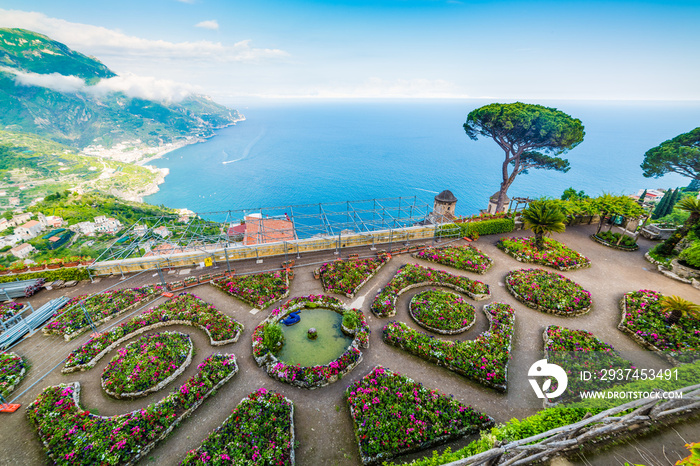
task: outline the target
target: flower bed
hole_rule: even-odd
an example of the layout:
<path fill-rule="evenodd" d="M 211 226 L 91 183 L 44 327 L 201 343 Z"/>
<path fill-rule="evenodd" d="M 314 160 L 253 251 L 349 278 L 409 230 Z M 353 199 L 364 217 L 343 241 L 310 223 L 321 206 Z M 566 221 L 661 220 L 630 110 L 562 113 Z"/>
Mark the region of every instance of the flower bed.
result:
<path fill-rule="evenodd" d="M 211 284 L 228 294 L 248 304 L 257 309 L 261 310 L 279 300 L 286 298 L 289 293 L 289 273 L 284 271 L 279 271 L 249 275 L 224 277 L 213 280 Z"/>
<path fill-rule="evenodd" d="M 103 372 L 101 379 L 101 385 L 107 394 L 116 398 L 133 398 L 145 396 L 162 388 L 177 377 L 189 366 L 192 357 L 193 347 L 190 337 L 186 334 L 175 332 L 163 332 L 165 333 L 146 335 L 141 337 L 119 350 L 117 355 L 112 359 Z"/>
<path fill-rule="evenodd" d="M 18 312 L 22 310 L 25 306 L 25 304 L 10 301 L 0 304 L 0 322 L 4 322 L 8 320 L 14 316 Z"/>
<path fill-rule="evenodd" d="M 0 354 L 0 395 L 6 399 L 13 390 L 17 387 L 24 377 L 26 373 L 27 367 L 22 357 L 14 353 L 13 352 Z"/>
<path fill-rule="evenodd" d="M 552 325 L 546 328 L 543 335 L 545 357 L 548 363 L 558 364 L 565 370 L 568 376 L 567 390 L 551 404 L 546 398 L 544 402 L 545 408 L 561 402 L 568 402 L 575 399 L 580 399 L 580 393 L 584 391 L 599 390 L 604 390 L 616 385 L 623 384 L 631 380 L 624 377 L 618 377 L 607 371 L 635 369 L 631 362 L 624 359 L 616 352 L 612 346 L 604 342 L 589 332 Z M 582 380 L 581 374 L 584 370 L 591 373 L 590 380 Z M 557 387 L 556 379 L 552 379 L 551 388 L 547 391 L 554 391 Z"/>
<path fill-rule="evenodd" d="M 627 333 L 641 345 L 653 351 L 674 365 L 692 362 L 700 359 L 700 319 L 696 319 L 691 316 L 684 316 L 674 325 L 667 324 L 667 317 L 661 309 L 659 301 L 663 296 L 659 292 L 648 290 L 640 290 L 625 294 L 620 303 L 622 314 L 621 321 L 617 328 Z"/>
<path fill-rule="evenodd" d="M 400 268 L 390 281 L 378 294 L 372 304 L 371 309 L 378 317 L 390 317 L 395 315 L 396 311 L 395 305 L 399 295 L 413 288 L 429 285 L 451 288 L 467 295 L 476 300 L 487 299 L 490 295 L 489 286 L 481 282 L 446 272 L 414 264 L 406 264 Z"/>
<path fill-rule="evenodd" d="M 490 322 L 489 329 L 474 340 L 464 341 L 445 341 L 415 330 L 400 322 L 391 322 L 383 328 L 383 338 L 386 343 L 400 348 L 421 358 L 502 392 L 507 391 L 507 371 L 514 326 L 515 312 L 511 306 L 503 303 L 493 303 L 484 306 L 483 310 Z"/>
<path fill-rule="evenodd" d="M 640 248 L 633 238 L 626 235 L 622 235 L 621 233 L 606 231 L 608 232 L 600 232 L 596 235 L 591 235 L 590 237 L 593 241 L 611 248 L 626 251 L 635 251 Z M 617 244 L 619 240 L 621 243 Z M 620 241 L 621 236 L 622 240 Z"/>
<path fill-rule="evenodd" d="M 263 388 L 260 389 L 243 399 L 224 423 L 209 435 L 198 449 L 189 451 L 181 465 L 207 464 L 210 462 L 214 464 L 295 465 L 294 446 L 295 439 L 293 416 L 294 410 L 292 401 L 277 393 L 270 392 Z"/>
<path fill-rule="evenodd" d="M 493 262 L 491 258 L 475 247 L 470 245 L 464 246 L 430 247 L 422 251 L 417 252 L 414 257 L 463 270 L 474 272 L 480 274 L 484 274 L 491 266 Z"/>
<path fill-rule="evenodd" d="M 581 254 L 569 248 L 563 244 L 550 238 L 543 238 L 544 244 L 544 249 L 538 250 L 535 246 L 535 237 L 529 237 L 523 238 L 515 237 L 503 238 L 497 242 L 496 246 L 510 256 L 521 262 L 539 264 L 555 268 L 561 271 L 576 269 L 590 266 L 590 260 Z"/>
<path fill-rule="evenodd" d="M 346 390 L 347 400 L 363 465 L 375 464 L 399 455 L 428 448 L 493 426 L 495 422 L 492 418 L 473 409 L 436 390 L 426 388 L 411 379 L 377 365 L 367 376 L 350 385 Z"/>
<path fill-rule="evenodd" d="M 57 311 L 54 315 L 54 320 L 44 327 L 43 332 L 46 335 L 56 334 L 63 335 L 66 341 L 73 339 L 91 328 L 83 309 L 87 310 L 95 326 L 108 321 L 121 314 L 127 312 L 158 298 L 164 290 L 160 285 L 150 285 L 139 288 L 130 288 L 108 291 L 91 296 L 82 295 L 72 298 L 64 307 L 65 311 Z M 79 304 L 85 299 L 84 305 Z"/>
<path fill-rule="evenodd" d="M 440 290 L 431 290 L 418 293 L 412 299 L 409 305 L 409 315 L 421 326 L 436 333 L 445 334 L 457 334 L 466 331 L 475 323 L 476 316 L 474 307 L 457 294 Z"/>
<path fill-rule="evenodd" d="M 235 355 L 214 354 L 198 365 L 198 372 L 187 380 L 184 384 L 160 401 L 126 414 L 109 417 L 99 416 L 83 410 L 79 406 L 80 383 L 63 384 L 46 388 L 27 409 L 27 416 L 30 423 L 37 431 L 49 457 L 56 465 L 133 464 L 147 455 L 158 442 L 166 437 L 176 425 L 189 416 L 203 401 L 231 378 L 238 370 Z"/>
<path fill-rule="evenodd" d="M 268 318 L 263 321 L 252 333 L 253 355 L 258 366 L 265 368 L 269 376 L 281 381 L 301 388 L 312 389 L 326 386 L 336 381 L 355 367 L 362 361 L 362 353 L 359 348 L 369 348 L 369 341 L 370 329 L 361 310 L 357 309 L 346 309 L 343 303 L 339 299 L 322 295 L 311 295 L 302 297 L 297 297 L 290 300 L 278 309 L 273 310 Z M 298 310 L 318 308 L 319 307 L 327 308 L 343 315 L 347 313 L 353 313 L 357 318 L 358 324 L 355 329 L 344 329 L 345 332 L 355 336 L 348 349 L 337 359 L 325 365 L 311 366 L 290 365 L 278 360 L 270 350 L 263 345 L 264 326 L 268 323 L 277 323 L 293 312 Z"/>
<path fill-rule="evenodd" d="M 242 324 L 227 316 L 210 304 L 193 295 L 185 293 L 158 306 L 148 310 L 117 326 L 108 332 L 102 333 L 97 335 L 71 353 L 62 372 L 67 373 L 79 370 L 83 371 L 91 368 L 105 355 L 117 347 L 123 342 L 137 335 L 158 328 L 171 325 L 188 325 L 200 328 L 207 333 L 213 346 L 218 346 L 236 342 L 244 328 Z"/>
<path fill-rule="evenodd" d="M 584 314 L 590 311 L 592 303 L 590 293 L 576 283 L 562 275 L 540 269 L 520 269 L 509 273 L 505 279 L 506 288 L 514 297 L 527 306 L 542 312 L 564 316 L 576 316 Z"/>
<path fill-rule="evenodd" d="M 387 253 L 376 258 L 372 258 L 359 260 L 339 261 L 324 263 L 320 268 L 320 277 L 325 292 L 335 293 L 344 295 L 349 298 L 353 298 L 359 289 L 373 277 L 390 258 Z"/>

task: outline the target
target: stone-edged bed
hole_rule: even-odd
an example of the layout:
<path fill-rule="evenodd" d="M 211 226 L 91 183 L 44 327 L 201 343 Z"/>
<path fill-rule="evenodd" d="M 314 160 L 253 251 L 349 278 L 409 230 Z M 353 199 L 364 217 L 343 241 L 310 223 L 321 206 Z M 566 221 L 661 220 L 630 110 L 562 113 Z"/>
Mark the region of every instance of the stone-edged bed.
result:
<path fill-rule="evenodd" d="M 391 259 L 391 255 L 387 253 L 387 257 L 378 267 L 378 268 L 367 277 L 350 293 L 343 293 L 348 298 L 354 298 L 358 291 L 378 273 Z M 324 292 L 329 293 L 339 294 L 341 293 L 336 293 L 327 289 L 325 281 L 323 279 L 323 274 L 320 275 L 321 282 Z"/>
<path fill-rule="evenodd" d="M 123 464 L 126 466 L 132 466 L 136 464 L 150 452 L 160 441 L 165 439 L 180 423 L 188 418 L 198 407 L 227 382 L 240 370 L 237 363 L 235 355 L 223 355 L 233 359 L 236 369 L 226 376 L 213 386 L 198 400 L 180 414 L 176 420 L 157 437 L 140 449 L 138 454 L 134 455 L 129 461 Z M 80 389 L 80 383 L 77 381 L 66 385 L 74 388 L 72 395 L 73 400 L 80 414 L 87 412 L 81 408 L 79 403 Z M 56 464 L 60 464 L 52 453 L 50 444 L 39 434 L 40 439 L 46 450 L 47 454 Z M 102 419 L 108 419 L 116 416 L 103 416 L 92 414 L 88 415 Z M 129 413 L 118 415 L 120 417 L 135 413 L 143 409 L 139 408 Z"/>
<path fill-rule="evenodd" d="M 5 355 L 15 356 L 18 357 L 22 360 L 23 366 L 19 374 L 15 376 L 17 379 L 13 384 L 5 389 L 6 394 L 8 395 L 14 391 L 16 387 L 20 385 L 24 378 L 27 372 L 27 368 L 23 358 L 15 353 L 13 352 L 2 353 Z"/>
<path fill-rule="evenodd" d="M 447 369 L 464 377 L 475 381 L 487 387 L 503 393 L 507 392 L 508 368 L 508 361 L 503 368 L 505 382 L 498 384 L 473 374 L 467 372 L 461 368 L 452 364 L 441 357 L 436 356 L 433 354 L 427 357 L 414 351 L 404 344 L 391 341 L 389 343 L 383 335 L 383 339 L 385 343 L 403 350 L 410 354 Z M 490 336 L 492 332 L 493 318 L 489 308 L 494 304 L 500 303 L 491 303 L 483 306 L 483 310 L 489 322 L 489 328 L 477 337 Z M 512 348 L 512 340 L 514 335 L 511 333 L 506 351 L 510 355 Z M 513 327 L 515 319 L 515 310 L 513 310 Z M 475 340 L 469 340 L 462 343 L 468 343 Z"/>
<path fill-rule="evenodd" d="M 123 314 L 138 308 L 146 306 L 162 296 L 162 289 L 161 291 L 155 292 L 149 297 L 135 303 L 123 309 L 116 313 L 97 320 L 93 322 L 95 326 L 99 326 Z M 91 328 L 89 325 L 81 328 L 70 334 L 63 334 L 59 331 L 48 329 L 45 326 L 42 330 L 43 335 L 47 336 L 54 335 L 63 335 L 64 341 L 70 341 L 82 334 Z M 73 305 L 78 305 L 77 303 Z"/>
<path fill-rule="evenodd" d="M 183 325 L 195 327 L 204 331 L 209 338 L 211 346 L 221 346 L 237 342 L 244 329 L 242 324 L 239 332 L 234 338 L 220 341 L 214 340 L 210 332 L 205 326 L 195 325 L 191 321 L 181 320 L 167 320 L 169 321 L 155 323 L 147 326 L 142 327 L 135 331 L 125 335 L 114 342 L 107 347 L 85 364 L 68 367 L 64 367 L 61 372 L 66 374 L 78 371 L 86 371 L 92 369 L 104 356 L 118 347 L 124 342 L 132 338 L 137 335 L 167 326 L 178 325 Z"/>
<path fill-rule="evenodd" d="M 297 297 L 289 301 L 279 309 L 275 309 L 253 332 L 252 340 L 253 352 L 253 357 L 259 367 L 263 367 L 270 377 L 281 382 L 297 387 L 311 390 L 324 387 L 336 382 L 362 362 L 363 356 L 360 348 L 369 348 L 369 330 L 361 310 L 346 308 L 342 301 L 329 296 L 314 296 L 320 300 L 312 300 L 306 297 Z M 286 380 L 276 368 L 281 364 L 286 367 L 298 367 L 288 365 L 280 360 L 263 346 L 262 339 L 257 336 L 262 333 L 265 324 L 279 322 L 294 311 L 306 309 L 314 309 L 319 307 L 326 308 L 342 315 L 347 311 L 353 311 L 363 316 L 357 329 L 348 329 L 341 324 L 341 330 L 349 336 L 355 336 L 349 347 L 339 358 L 324 365 L 310 366 L 310 368 L 330 368 L 330 364 L 341 359 L 350 352 L 360 353 L 358 359 L 340 370 L 337 375 L 331 375 L 326 379 L 309 382 L 301 380 Z M 368 337 L 362 343 L 359 338 L 364 331 Z M 301 365 L 302 370 L 307 368 Z"/>
<path fill-rule="evenodd" d="M 626 247 L 612 243 L 606 241 L 594 234 L 595 235 L 590 235 L 590 239 L 597 243 L 603 245 L 612 249 L 630 252 L 638 251 L 639 247 L 637 244 L 633 247 Z"/>
<path fill-rule="evenodd" d="M 421 253 L 429 253 L 431 249 L 443 249 L 451 247 L 449 246 L 445 246 L 443 247 L 429 248 L 413 253 L 412 256 L 417 259 L 449 267 L 457 268 L 458 270 L 462 270 L 482 275 L 486 274 L 493 264 L 493 259 L 481 251 L 478 251 L 487 258 L 488 263 L 486 267 L 482 270 L 468 269 L 462 268 L 452 264 L 446 263 L 439 261 L 420 256 Z M 468 245 L 464 247 L 469 247 L 478 250 L 475 246 Z"/>
<path fill-rule="evenodd" d="M 290 294 L 290 290 L 289 275 L 285 272 L 286 287 L 286 291 L 280 297 L 270 301 L 267 301 L 262 307 L 258 307 L 257 303 L 254 303 L 245 299 L 244 297 L 230 293 L 224 289 L 225 288 L 216 281 L 223 278 L 232 278 L 224 276 L 217 279 L 213 279 L 209 282 L 211 285 L 225 294 L 234 298 L 252 307 L 254 311 L 261 311 L 274 303 L 282 300 L 287 298 Z"/>
<path fill-rule="evenodd" d="M 469 324 L 463 327 L 453 330 L 445 330 L 432 327 L 420 321 L 414 314 L 413 309 L 413 305 L 414 301 L 419 294 L 416 294 L 411 300 L 409 304 L 409 314 L 416 323 L 423 328 L 432 332 L 444 335 L 454 335 L 462 333 L 471 328 L 475 324 L 476 320 L 476 312 L 474 312 L 474 316 Z M 455 293 L 450 293 L 458 297 L 460 296 Z"/>
<path fill-rule="evenodd" d="M 544 262 L 536 260 L 528 260 L 524 258 L 514 251 L 511 250 L 504 246 L 503 247 L 496 245 L 500 250 L 517 261 L 522 263 L 531 264 L 541 265 L 546 267 L 550 267 L 557 270 L 561 271 L 565 271 L 576 270 L 584 268 L 588 268 L 591 266 L 590 262 L 580 264 L 567 267 L 557 266 Z M 571 251 L 578 252 L 573 250 Z"/>
<path fill-rule="evenodd" d="M 101 386 L 105 393 L 114 398 L 119 399 L 133 399 L 147 396 L 147 395 L 161 390 L 185 371 L 191 363 L 194 351 L 194 347 L 191 340 L 188 335 L 180 332 L 171 332 L 174 333 L 178 333 L 186 336 L 189 342 L 189 350 L 186 360 L 177 368 L 175 372 L 154 386 L 142 391 L 122 393 L 121 394 L 108 390 L 105 386 L 105 379 L 101 376 Z"/>
<path fill-rule="evenodd" d="M 586 314 L 592 309 L 592 305 L 577 311 L 571 312 L 548 308 L 535 304 L 523 297 L 515 291 L 508 281 L 508 277 L 509 273 L 504 281 L 507 290 L 516 300 L 530 308 L 544 313 L 567 317 L 574 317 Z"/>

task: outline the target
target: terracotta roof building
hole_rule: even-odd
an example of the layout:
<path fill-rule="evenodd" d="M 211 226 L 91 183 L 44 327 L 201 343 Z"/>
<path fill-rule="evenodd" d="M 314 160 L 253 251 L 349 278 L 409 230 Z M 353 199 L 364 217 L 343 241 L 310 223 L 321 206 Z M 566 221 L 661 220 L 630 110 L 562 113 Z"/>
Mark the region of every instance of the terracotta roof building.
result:
<path fill-rule="evenodd" d="M 264 218 L 259 214 L 255 214 L 245 217 L 245 224 L 244 245 L 251 245 L 288 241 L 292 241 L 296 239 L 293 223 L 289 219 L 272 218 Z"/>

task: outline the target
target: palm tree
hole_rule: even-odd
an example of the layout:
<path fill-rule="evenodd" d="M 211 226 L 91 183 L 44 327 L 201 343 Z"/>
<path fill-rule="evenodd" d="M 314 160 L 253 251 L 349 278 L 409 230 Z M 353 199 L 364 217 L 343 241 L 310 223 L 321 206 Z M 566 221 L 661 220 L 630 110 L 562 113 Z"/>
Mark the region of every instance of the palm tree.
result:
<path fill-rule="evenodd" d="M 682 317 L 686 316 L 690 316 L 694 318 L 700 319 L 700 306 L 692 302 L 678 296 L 665 296 L 660 300 L 661 310 L 665 312 L 669 312 L 668 322 L 671 326 L 677 324 Z"/>
<path fill-rule="evenodd" d="M 558 233 L 564 232 L 566 227 L 565 223 L 566 217 L 559 207 L 551 202 L 543 201 L 534 201 L 521 213 L 525 229 L 531 229 L 535 235 L 535 245 L 537 249 L 542 249 L 544 245 L 543 237 L 553 232 Z"/>
<path fill-rule="evenodd" d="M 655 252 L 662 255 L 671 255 L 675 246 L 687 235 L 691 228 L 697 224 L 700 219 L 700 199 L 692 197 L 686 197 L 677 203 L 676 206 L 679 209 L 690 213 L 689 217 L 680 228 L 677 229 L 672 236 L 659 246 L 657 248 Z"/>

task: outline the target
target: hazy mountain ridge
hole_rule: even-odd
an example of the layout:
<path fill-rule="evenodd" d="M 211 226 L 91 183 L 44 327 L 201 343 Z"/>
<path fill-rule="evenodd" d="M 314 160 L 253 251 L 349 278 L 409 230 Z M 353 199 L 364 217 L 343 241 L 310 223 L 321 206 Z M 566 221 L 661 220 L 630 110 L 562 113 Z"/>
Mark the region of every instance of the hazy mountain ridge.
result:
<path fill-rule="evenodd" d="M 123 92 L 114 92 L 99 86 L 101 80 L 115 78 L 116 74 L 98 60 L 79 53 L 43 35 L 20 29 L 0 29 L 0 105 L 5 110 L 0 116 L 0 129 L 35 133 L 61 143 L 80 148 L 93 144 L 109 147 L 116 142 L 139 139 L 146 144 L 156 146 L 192 136 L 207 137 L 212 135 L 215 128 L 230 125 L 241 118 L 237 111 L 215 103 L 208 97 L 192 94 L 177 102 L 157 101 L 129 96 Z"/>

